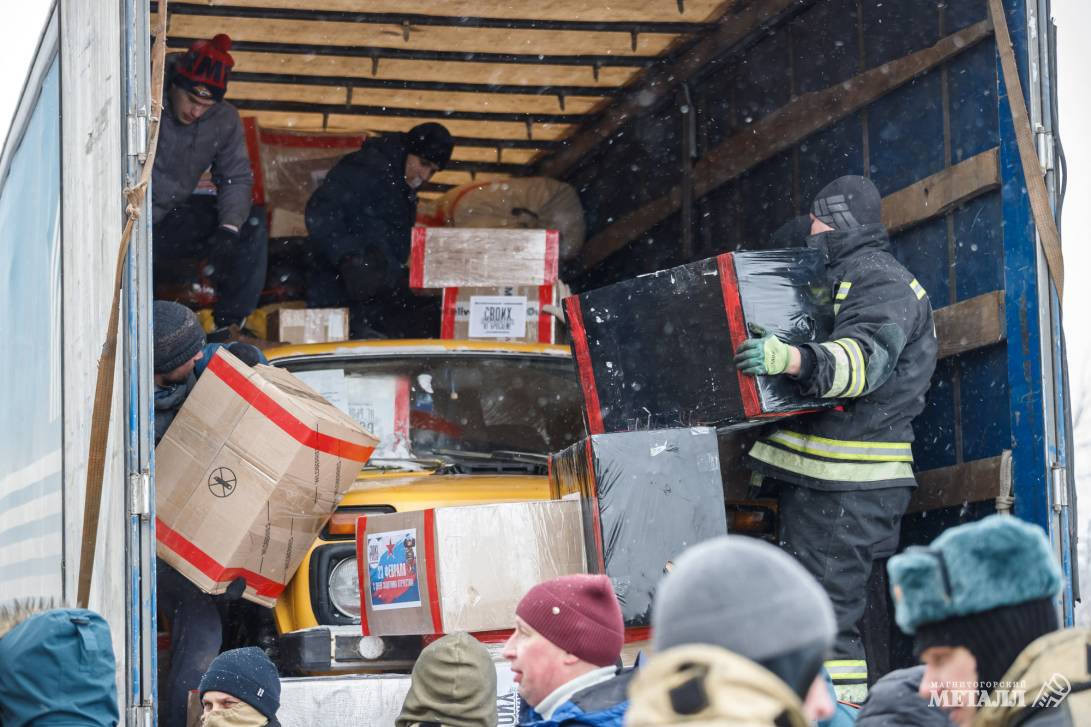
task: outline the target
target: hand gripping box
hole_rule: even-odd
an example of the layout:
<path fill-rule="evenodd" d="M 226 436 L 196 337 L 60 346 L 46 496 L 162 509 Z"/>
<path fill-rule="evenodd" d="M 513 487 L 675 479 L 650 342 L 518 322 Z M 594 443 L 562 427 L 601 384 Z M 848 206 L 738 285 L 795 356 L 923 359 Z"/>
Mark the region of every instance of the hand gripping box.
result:
<path fill-rule="evenodd" d="M 576 501 L 535 501 L 476 506 L 439 508 L 421 511 L 362 516 L 357 525 L 357 556 L 358 560 L 363 635 L 402 635 L 492 631 L 513 628 L 515 608 L 526 590 L 545 579 L 587 571 L 582 541 L 580 507 Z"/>
<path fill-rule="evenodd" d="M 550 483 L 553 497 L 580 499 L 583 516 L 584 540 L 590 570 L 610 576 L 627 626 L 648 626 L 655 588 L 666 572 L 669 564 L 691 545 L 727 532 L 726 510 L 720 472 L 716 431 L 710 428 L 685 428 L 593 435 L 550 457 Z"/>
<path fill-rule="evenodd" d="M 237 576 L 246 578 L 246 599 L 271 607 L 378 442 L 355 422 L 285 370 L 267 366 L 250 368 L 222 348 L 209 364 L 155 451 L 157 555 L 208 593 L 221 594 Z"/>
<path fill-rule="evenodd" d="M 749 336 L 747 324 L 757 324 L 791 344 L 826 341 L 833 329 L 833 313 L 823 254 L 810 248 L 726 254 L 639 277 L 564 299 L 590 433 L 682 426 L 727 425 L 753 422 L 834 406 L 835 400 L 802 397 L 795 382 L 786 376 L 749 376 L 738 373 L 733 364 L 734 351 Z"/>
<path fill-rule="evenodd" d="M 458 287 L 535 286 L 550 284 L 558 279 L 559 236 L 556 230 L 415 227 L 412 234 L 410 265 L 410 286 L 416 289 Z"/>
<path fill-rule="evenodd" d="M 443 289 L 441 327 L 441 339 L 469 339 L 515 341 L 533 343 L 556 343 L 557 318 L 542 309 L 547 305 L 557 305 L 557 287 L 551 284 L 538 286 L 492 287 L 451 287 Z"/>

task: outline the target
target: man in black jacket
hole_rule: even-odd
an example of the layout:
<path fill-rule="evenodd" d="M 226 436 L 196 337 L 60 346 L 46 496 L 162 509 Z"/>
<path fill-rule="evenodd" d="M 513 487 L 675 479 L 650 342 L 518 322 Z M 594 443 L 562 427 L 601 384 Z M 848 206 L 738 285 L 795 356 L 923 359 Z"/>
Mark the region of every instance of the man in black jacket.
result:
<path fill-rule="evenodd" d="M 812 206 L 812 229 L 806 245 L 825 250 L 835 313 L 834 329 L 828 341 L 795 347 L 755 329 L 759 337 L 741 344 L 735 359 L 740 372 L 751 375 L 787 375 L 795 378 L 803 395 L 843 399 L 843 407 L 796 419 L 755 444 L 748 457 L 758 477 L 768 477 L 779 485 L 781 545 L 805 566 L 827 590 L 836 611 L 839 631 L 832 661 L 826 663 L 840 697 L 859 702 L 867 686 L 867 664 L 857 623 L 865 611 L 868 579 L 875 560 L 894 554 L 901 519 L 915 484 L 912 463 L 913 419 L 922 411 L 936 361 L 938 347 L 930 302 L 921 284 L 892 256 L 886 229 L 880 222 L 881 198 L 873 183 L 857 175 L 836 179 L 819 192 Z"/>
<path fill-rule="evenodd" d="M 351 337 L 434 337 L 438 332 L 438 306 L 431 300 L 415 298 L 408 286 L 408 265 L 412 228 L 416 219 L 417 190 L 448 163 L 454 146 L 448 130 L 438 123 L 424 123 L 408 131 L 366 140 L 361 149 L 342 158 L 330 171 L 307 203 L 306 220 L 311 246 L 306 298 L 310 307 L 349 307 Z"/>

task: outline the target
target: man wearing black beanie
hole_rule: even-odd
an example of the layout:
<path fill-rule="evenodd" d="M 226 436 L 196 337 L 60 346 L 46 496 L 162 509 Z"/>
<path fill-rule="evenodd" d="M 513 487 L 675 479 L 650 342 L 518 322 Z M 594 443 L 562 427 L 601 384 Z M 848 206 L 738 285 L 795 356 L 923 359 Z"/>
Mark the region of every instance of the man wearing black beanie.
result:
<path fill-rule="evenodd" d="M 840 698 L 859 703 L 864 697 L 869 676 L 863 641 L 858 626 L 868 601 L 867 584 L 875 561 L 894 554 L 901 519 L 916 484 L 912 468 L 913 419 L 922 411 L 936 361 L 938 346 L 930 303 L 923 287 L 892 255 L 886 229 L 881 222 L 881 196 L 872 182 L 861 176 L 843 176 L 826 185 L 813 200 L 807 246 L 824 251 L 835 317 L 834 330 L 827 341 L 791 347 L 755 324 L 751 329 L 758 336 L 741 344 L 734 359 L 740 373 L 757 376 L 786 375 L 795 379 L 803 396 L 839 399 L 841 407 L 793 419 L 751 448 L 748 462 L 759 478 L 767 477 L 779 493 L 781 546 L 798 559 L 827 590 L 837 615 L 838 635 L 828 668 Z"/>
<path fill-rule="evenodd" d="M 308 201 L 305 212 L 310 244 L 307 283 L 308 307 L 348 307 L 350 311 L 351 338 L 384 337 L 432 337 L 438 329 L 438 307 L 413 295 L 408 284 L 408 266 L 412 228 L 416 220 L 417 190 L 449 162 L 453 148 L 452 136 L 444 126 L 433 122 L 421 124 L 404 133 L 393 133 L 367 139 L 360 150 L 344 156 L 330 171 Z"/>

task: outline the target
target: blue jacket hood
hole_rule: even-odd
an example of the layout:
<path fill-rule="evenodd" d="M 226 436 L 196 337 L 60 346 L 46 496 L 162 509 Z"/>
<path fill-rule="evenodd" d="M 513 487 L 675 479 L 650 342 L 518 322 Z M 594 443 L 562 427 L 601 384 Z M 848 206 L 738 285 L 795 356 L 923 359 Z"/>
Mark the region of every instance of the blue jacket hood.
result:
<path fill-rule="evenodd" d="M 0 725 L 10 727 L 116 727 L 119 719 L 116 685 L 116 667 L 108 624 L 99 614 L 85 609 L 55 609 L 36 614 L 23 620 L 0 637 Z"/>

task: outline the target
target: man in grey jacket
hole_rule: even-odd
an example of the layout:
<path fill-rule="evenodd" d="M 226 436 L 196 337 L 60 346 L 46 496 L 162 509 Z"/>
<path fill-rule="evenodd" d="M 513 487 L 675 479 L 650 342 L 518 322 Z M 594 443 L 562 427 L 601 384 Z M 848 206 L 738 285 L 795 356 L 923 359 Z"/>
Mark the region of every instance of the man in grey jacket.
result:
<path fill-rule="evenodd" d="M 223 100 L 233 60 L 228 52 L 232 40 L 222 33 L 209 40 L 197 40 L 186 53 L 167 57 L 164 103 L 153 175 L 153 216 L 155 277 L 157 288 L 172 283 L 193 284 L 192 280 L 176 280 L 179 259 L 206 260 L 205 272 L 213 281 L 217 295 L 214 316 L 217 327 L 240 326 L 256 306 L 265 279 L 268 242 L 264 209 L 252 206 L 253 177 L 241 120 L 236 108 Z M 217 195 L 193 194 L 202 174 L 210 168 Z"/>

